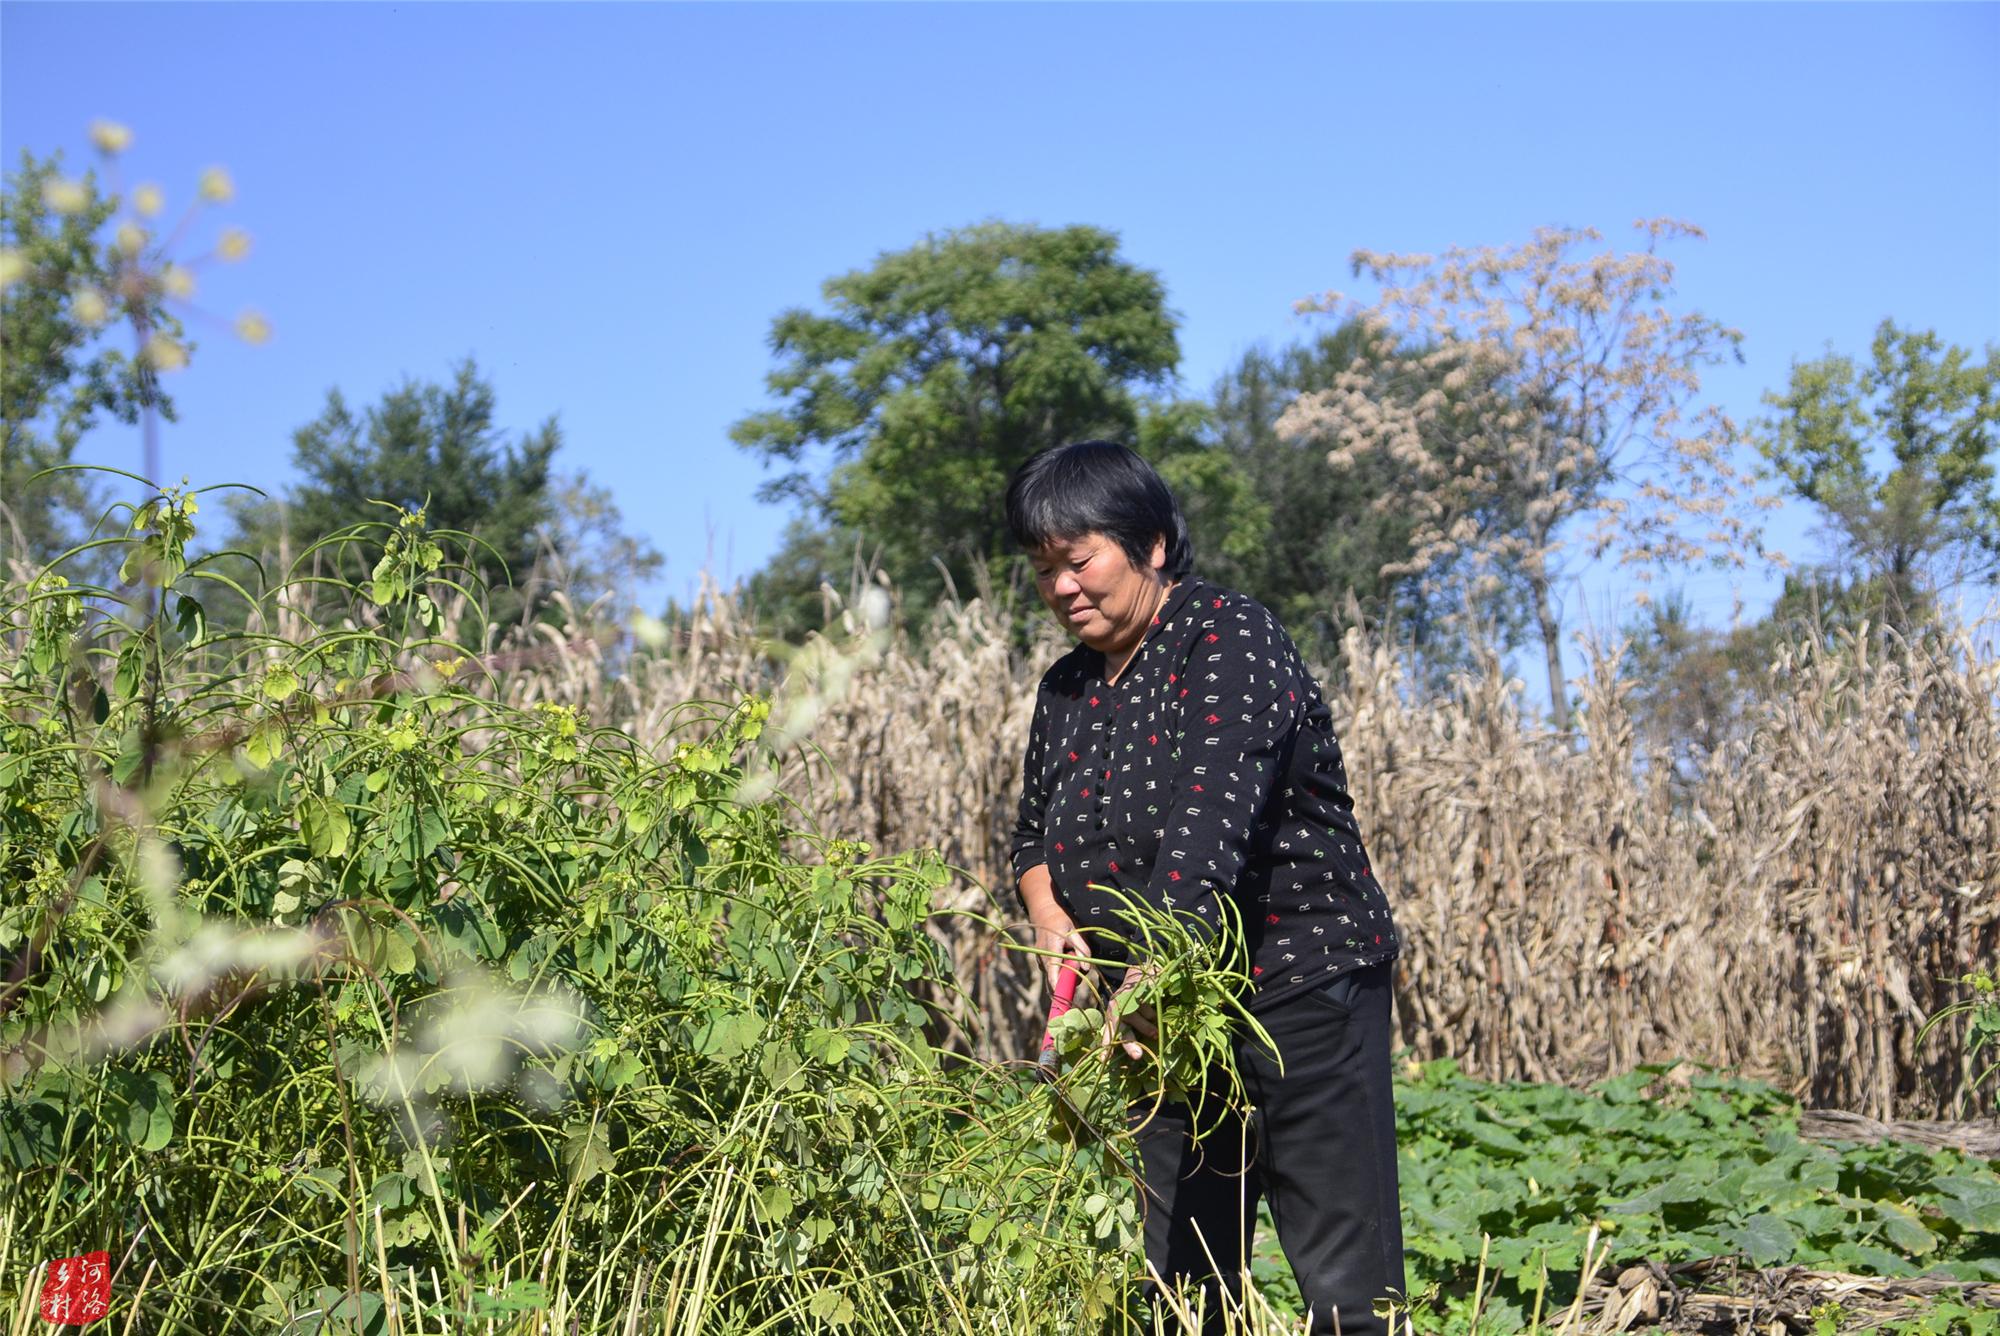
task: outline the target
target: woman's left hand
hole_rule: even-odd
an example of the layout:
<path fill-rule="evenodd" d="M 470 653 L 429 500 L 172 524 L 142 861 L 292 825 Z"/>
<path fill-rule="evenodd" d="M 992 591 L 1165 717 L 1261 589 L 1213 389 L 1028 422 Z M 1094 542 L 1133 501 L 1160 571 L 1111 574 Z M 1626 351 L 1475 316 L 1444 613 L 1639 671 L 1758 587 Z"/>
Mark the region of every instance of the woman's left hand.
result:
<path fill-rule="evenodd" d="M 1157 1024 L 1151 1002 L 1133 1003 L 1128 995 L 1157 974 L 1157 967 L 1149 962 L 1141 962 L 1128 968 L 1121 983 L 1111 996 L 1107 1005 L 1103 1040 L 1106 1044 L 1121 1043 L 1126 1054 L 1133 1059 L 1144 1057 L 1146 1046 L 1157 1039 Z M 1128 1036 L 1120 1040 L 1119 1032 L 1122 1028 Z"/>

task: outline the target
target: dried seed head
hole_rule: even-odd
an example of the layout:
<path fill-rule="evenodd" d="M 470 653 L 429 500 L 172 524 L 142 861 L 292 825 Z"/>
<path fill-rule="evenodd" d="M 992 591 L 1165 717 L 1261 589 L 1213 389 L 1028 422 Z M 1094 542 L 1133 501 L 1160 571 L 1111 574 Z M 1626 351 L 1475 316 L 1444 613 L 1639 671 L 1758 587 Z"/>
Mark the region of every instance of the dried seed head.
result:
<path fill-rule="evenodd" d="M 157 369 L 163 371 L 173 371 L 185 368 L 188 362 L 186 350 L 179 342 L 164 332 L 155 332 L 148 340 L 144 349 L 145 358 Z"/>
<path fill-rule="evenodd" d="M 43 188 L 43 199 L 49 208 L 61 214 L 74 214 L 83 211 L 88 205 L 89 193 L 81 182 L 58 178 L 45 181 Z"/>
<path fill-rule="evenodd" d="M 211 166 L 202 173 L 199 183 L 199 193 L 205 201 L 216 203 L 226 203 L 234 198 L 233 182 L 225 169 L 219 166 Z"/>
<path fill-rule="evenodd" d="M 77 292 L 72 299 L 71 310 L 76 319 L 88 326 L 95 327 L 103 325 L 109 318 L 109 309 L 105 298 L 101 292 L 93 287 L 86 287 Z"/>
<path fill-rule="evenodd" d="M 92 122 L 89 134 L 97 148 L 108 155 L 117 155 L 130 146 L 133 137 L 130 128 L 111 120 L 100 119 Z"/>

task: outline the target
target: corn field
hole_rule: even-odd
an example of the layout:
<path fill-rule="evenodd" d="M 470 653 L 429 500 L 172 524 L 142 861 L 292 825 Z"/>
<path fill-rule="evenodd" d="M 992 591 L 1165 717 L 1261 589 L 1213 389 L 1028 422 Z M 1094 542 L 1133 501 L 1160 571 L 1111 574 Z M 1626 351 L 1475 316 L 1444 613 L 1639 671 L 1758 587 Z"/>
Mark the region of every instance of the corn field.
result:
<path fill-rule="evenodd" d="M 1914 1040 L 1927 1015 L 1964 995 L 1955 979 L 1995 957 L 2000 886 L 2000 663 L 1972 628 L 1945 646 L 1806 640 L 1784 648 L 1770 678 L 1784 689 L 1755 704 L 1746 727 L 1691 772 L 1643 763 L 1616 647 L 1594 649 L 1580 684 L 1577 736 L 1567 740 L 1522 713 L 1521 686 L 1490 652 L 1443 697 L 1418 698 L 1396 650 L 1357 628 L 1347 633 L 1339 662 L 1321 666 L 1374 864 L 1391 894 L 1405 942 L 1396 998 L 1402 1040 L 1419 1059 L 1453 1056 L 1478 1077 L 1582 1083 L 1650 1061 L 1689 1056 L 1784 1086 L 1813 1106 L 1847 1108 L 1880 1118 L 1991 1112 L 1991 1094 L 1968 1091 L 1962 1033 L 1935 1032 L 1919 1052 Z M 969 1047 L 991 1056 L 1028 1052 L 1040 1005 L 1024 957 L 1004 947 L 1020 920 L 1005 858 L 1035 681 L 1067 642 L 1049 625 L 1029 656 L 1010 651 L 1005 619 L 982 597 L 939 605 L 922 637 L 871 629 L 860 599 L 829 599 L 829 632 L 796 654 L 760 639 L 741 600 L 711 585 L 649 655 L 543 628 L 544 651 L 512 675 L 511 692 L 582 707 L 650 742 L 685 701 L 776 689 L 802 744 L 779 783 L 823 830 L 890 848 L 935 846 L 961 874 L 947 894 L 964 914 L 948 943 L 969 993 L 957 1016 Z"/>

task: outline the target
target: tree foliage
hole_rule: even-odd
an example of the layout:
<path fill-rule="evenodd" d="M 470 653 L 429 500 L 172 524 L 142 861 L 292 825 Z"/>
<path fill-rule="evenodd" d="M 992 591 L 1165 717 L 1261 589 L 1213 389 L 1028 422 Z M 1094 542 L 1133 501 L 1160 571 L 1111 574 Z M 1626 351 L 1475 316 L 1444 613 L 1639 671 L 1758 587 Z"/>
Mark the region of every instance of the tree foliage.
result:
<path fill-rule="evenodd" d="M 1491 598 L 1505 593 L 1504 567 L 1518 567 L 1548 662 L 1554 720 L 1569 723 L 1554 596 L 1573 519 L 1594 521 L 1581 538 L 1588 553 L 1642 564 L 1703 559 L 1739 566 L 1761 546 L 1756 527 L 1737 507 L 1749 480 L 1731 459 L 1739 430 L 1719 409 L 1696 409 L 1700 369 L 1736 354 L 1740 334 L 1697 312 L 1668 310 L 1675 266 L 1656 252 L 1661 241 L 1702 235 L 1690 225 L 1658 219 L 1637 224 L 1646 242 L 1638 253 L 1577 253 L 1603 239 L 1595 229 L 1543 228 L 1523 247 L 1452 248 L 1441 256 L 1353 252 L 1352 271 L 1382 286 L 1377 301 L 1366 307 L 1332 292 L 1300 306 L 1363 319 L 1384 353 L 1348 370 L 1327 390 L 1299 396 L 1280 424 L 1287 437 L 1322 443 L 1334 467 L 1349 470 L 1368 457 L 1387 457 L 1399 465 L 1405 481 L 1374 504 L 1413 523 L 1413 552 L 1384 571 L 1436 579 L 1445 570 L 1477 575 L 1475 592 Z M 1388 357 L 1406 339 L 1410 356 Z"/>
<path fill-rule="evenodd" d="M 1757 445 L 1792 493 L 1818 507 L 1834 540 L 1836 578 L 1876 620 L 1906 633 L 1929 615 L 1938 587 L 1956 577 L 1990 581 L 2000 578 L 2000 493 L 1995 487 L 1996 423 L 2000 423 L 2000 349 L 1988 344 L 1983 363 L 1962 346 L 1948 346 L 1932 331 L 1906 330 L 1885 319 L 1876 331 L 1866 366 L 1838 354 L 1794 364 L 1786 391 L 1764 396 L 1777 413 L 1765 421 Z"/>
<path fill-rule="evenodd" d="M 24 149 L 19 169 L 8 175 L 0 195 L 0 404 L 0 556 L 40 566 L 78 540 L 98 510 L 95 492 L 82 473 L 35 474 L 69 464 L 82 437 L 104 416 L 133 426 L 148 403 L 169 421 L 175 416 L 172 400 L 159 385 L 159 369 L 148 360 L 104 345 L 97 331 L 119 319 L 179 336 L 180 325 L 164 308 L 165 289 L 159 278 L 120 264 L 118 252 L 100 235 L 121 201 L 101 193 L 94 171 L 72 181 L 63 174 L 61 152 L 41 160 Z"/>
<path fill-rule="evenodd" d="M 381 503 L 422 511 L 431 525 L 467 533 L 475 540 L 471 560 L 482 582 L 513 583 L 516 592 L 496 598 L 497 616 L 518 614 L 526 599 L 519 586 L 535 563 L 545 530 L 557 514 L 551 460 L 562 438 L 554 415 L 510 446 L 495 425 L 495 393 L 469 357 L 456 368 L 449 384 L 406 381 L 357 416 L 338 387 L 329 390 L 321 415 L 295 431 L 293 457 L 302 478 L 282 499 L 237 506 L 238 531 L 232 545 L 266 558 L 290 559 L 333 533 L 394 514 Z M 344 570 L 361 559 L 358 553 L 332 557 Z"/>
<path fill-rule="evenodd" d="M 1396 568 L 1410 556 L 1417 525 L 1410 513 L 1375 504 L 1405 484 L 1401 463 L 1378 453 L 1342 470 L 1328 469 L 1325 450 L 1309 439 L 1280 432 L 1279 422 L 1298 396 L 1331 390 L 1342 374 L 1358 369 L 1381 352 L 1363 324 L 1350 322 L 1275 352 L 1254 347 L 1213 387 L 1211 430 L 1228 472 L 1262 503 L 1266 513 L 1255 540 L 1218 552 L 1217 577 L 1252 594 L 1279 613 L 1294 636 L 1331 658 L 1345 620 L 1341 606 L 1350 592 L 1369 620 L 1388 625 L 1428 663 L 1444 665 L 1454 660 L 1456 639 L 1444 603 L 1419 577 Z M 1493 628 L 1509 643 L 1519 637 L 1519 616 Z"/>
<path fill-rule="evenodd" d="M 823 284 L 827 313 L 790 309 L 773 321 L 769 344 L 778 364 L 766 379 L 780 406 L 743 417 L 730 431 L 737 445 L 786 470 L 759 489 L 763 500 L 797 500 L 814 524 L 865 535 L 880 546 L 883 566 L 921 603 L 944 586 L 944 569 L 962 590 L 971 586 L 975 562 L 1005 553 L 1004 491 L 1012 470 L 1040 448 L 1090 436 L 1131 439 L 1140 424 L 1139 391 L 1165 382 L 1179 358 L 1174 323 L 1157 276 L 1120 258 L 1115 235 L 1094 227 L 1043 228 L 994 222 L 936 235 Z M 805 574 L 818 550 L 851 551 L 849 542 L 825 543 L 807 527 L 773 568 Z M 846 570 L 814 572 L 843 584 Z"/>

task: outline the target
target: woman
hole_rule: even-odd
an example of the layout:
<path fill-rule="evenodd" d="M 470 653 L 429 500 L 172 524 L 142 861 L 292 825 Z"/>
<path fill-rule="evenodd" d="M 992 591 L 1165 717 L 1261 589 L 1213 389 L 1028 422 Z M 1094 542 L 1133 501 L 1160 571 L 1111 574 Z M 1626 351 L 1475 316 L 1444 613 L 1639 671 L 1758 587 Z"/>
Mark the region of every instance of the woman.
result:
<path fill-rule="evenodd" d="M 1041 451 L 1014 474 L 1005 500 L 1011 533 L 1033 562 L 1039 595 L 1079 644 L 1047 670 L 1038 690 L 1011 853 L 1021 895 L 1044 950 L 1109 963 L 1129 953 L 1088 928 L 1118 932 L 1117 900 L 1087 884 L 1105 885 L 1215 928 L 1227 897 L 1244 927 L 1254 988 L 1246 999 L 1284 1061 L 1240 1040 L 1235 1053 L 1253 1111 L 1192 1139 L 1190 1110 L 1170 1106 L 1140 1126 L 1147 1263 L 1159 1277 L 1238 1287 L 1260 1197 L 1268 1196 L 1280 1237 L 1318 1331 L 1369 1334 L 1387 1330 L 1373 1305 L 1404 1290 L 1390 1067 L 1390 969 L 1400 948 L 1384 893 L 1371 875 L 1326 704 L 1286 633 L 1260 603 L 1194 576 L 1187 527 L 1169 490 L 1142 458 L 1117 443 L 1088 441 Z M 1139 1057 L 1152 1026 L 1142 1013 L 1126 1021 L 1125 1051 Z M 1220 1330 L 1221 1304 L 1209 1294 L 1210 1330 Z"/>

